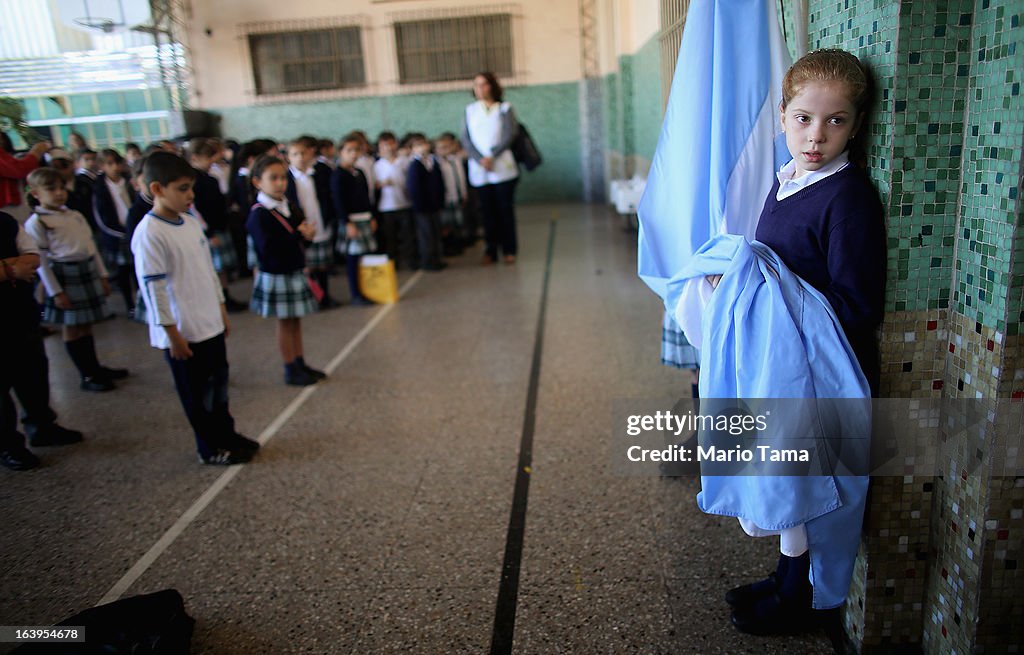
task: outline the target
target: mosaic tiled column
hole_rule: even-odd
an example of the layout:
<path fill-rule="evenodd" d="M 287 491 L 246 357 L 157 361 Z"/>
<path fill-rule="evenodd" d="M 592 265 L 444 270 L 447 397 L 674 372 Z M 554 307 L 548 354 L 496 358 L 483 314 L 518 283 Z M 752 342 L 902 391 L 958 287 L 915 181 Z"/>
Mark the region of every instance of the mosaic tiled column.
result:
<path fill-rule="evenodd" d="M 811 0 L 809 32 L 811 48 L 841 47 L 856 53 L 871 66 L 880 90 L 870 135 L 869 166 L 887 211 L 889 247 L 887 314 L 882 329 L 883 396 L 901 398 L 932 396 L 984 398 L 990 403 L 1024 392 L 1024 365 L 1017 340 L 1024 275 L 1024 235 L 1017 232 L 1024 109 L 1019 101 L 1020 29 L 1021 2 L 986 0 Z M 902 652 L 919 648 L 928 653 L 1008 652 L 1021 641 L 1020 572 L 1022 486 L 1019 480 L 995 479 L 961 463 L 946 461 L 940 477 L 874 478 L 861 552 L 846 614 L 847 633 L 863 653 Z M 963 444 L 959 452 L 985 456 L 984 444 Z M 949 474 L 972 469 L 972 475 Z"/>
<path fill-rule="evenodd" d="M 1024 272 L 1024 225 L 1020 196 L 1024 134 L 1024 106 L 1020 86 L 1024 71 L 1024 1 L 975 0 L 968 51 L 970 85 L 966 97 L 961 186 L 951 310 L 950 341 L 946 357 L 945 394 L 958 398 L 980 398 L 998 423 L 1009 403 L 1024 401 L 1024 362 L 1021 333 Z M 992 477 L 990 470 L 971 472 L 975 463 L 1005 457 L 998 440 L 1022 426 L 989 423 L 984 439 L 965 444 L 956 456 L 945 462 L 947 474 L 937 479 L 932 532 L 934 559 L 926 593 L 923 641 L 927 653 L 1024 653 L 1024 574 L 1018 564 L 1024 552 L 1024 478 Z"/>

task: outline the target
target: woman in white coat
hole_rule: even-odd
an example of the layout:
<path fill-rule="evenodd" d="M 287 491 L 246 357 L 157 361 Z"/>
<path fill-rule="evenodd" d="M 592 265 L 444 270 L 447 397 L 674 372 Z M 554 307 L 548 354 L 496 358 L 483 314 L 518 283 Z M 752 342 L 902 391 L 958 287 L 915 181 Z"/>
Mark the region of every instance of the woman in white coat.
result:
<path fill-rule="evenodd" d="M 503 101 L 503 89 L 492 72 L 478 73 L 474 80 L 473 91 L 476 101 L 466 107 L 462 141 L 469 156 L 469 183 L 477 189 L 485 230 L 486 250 L 483 263 L 487 265 L 496 262 L 500 249 L 506 263 L 511 265 L 516 260 L 517 244 L 514 196 L 519 175 L 518 166 L 511 149 L 518 132 L 518 123 L 511 105 Z"/>

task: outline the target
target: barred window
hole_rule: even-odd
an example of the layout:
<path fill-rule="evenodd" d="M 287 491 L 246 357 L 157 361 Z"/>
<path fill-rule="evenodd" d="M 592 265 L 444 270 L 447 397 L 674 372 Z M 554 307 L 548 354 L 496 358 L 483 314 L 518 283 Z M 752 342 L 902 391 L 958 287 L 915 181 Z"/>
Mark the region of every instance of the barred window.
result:
<path fill-rule="evenodd" d="M 690 0 L 661 0 L 660 14 L 661 20 L 661 31 L 659 37 L 661 48 L 661 75 L 663 95 L 663 106 L 667 101 L 676 65 Z"/>
<path fill-rule="evenodd" d="M 439 19 L 396 22 L 394 27 L 401 84 L 470 80 L 478 71 L 492 71 L 500 76 L 512 76 L 513 65 L 511 16 L 507 13 Z"/>
<path fill-rule="evenodd" d="M 249 34 L 248 38 L 257 95 L 288 93 L 366 86 L 366 78 L 360 27 L 340 27 L 318 30 Z"/>

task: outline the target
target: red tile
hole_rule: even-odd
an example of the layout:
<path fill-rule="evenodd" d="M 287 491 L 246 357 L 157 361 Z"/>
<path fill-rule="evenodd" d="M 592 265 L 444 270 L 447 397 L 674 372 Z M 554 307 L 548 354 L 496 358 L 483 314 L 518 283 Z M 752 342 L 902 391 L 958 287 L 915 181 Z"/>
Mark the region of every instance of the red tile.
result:
<path fill-rule="evenodd" d="M 927 322 L 927 330 L 932 331 L 937 329 L 937 321 L 933 320 Z"/>
<path fill-rule="evenodd" d="M 935 380 L 932 382 L 932 386 L 933 390 L 940 390 L 942 389 L 944 384 L 942 380 Z"/>
<path fill-rule="evenodd" d="M 1008 529 L 1001 529 L 997 531 L 997 540 L 1007 540 L 1009 531 Z"/>
<path fill-rule="evenodd" d="M 987 350 L 992 351 L 994 351 L 994 341 L 990 339 L 991 340 L 987 340 Z"/>
<path fill-rule="evenodd" d="M 955 347 L 954 343 L 950 342 L 949 345 L 949 351 L 950 353 L 954 353 L 955 351 Z"/>

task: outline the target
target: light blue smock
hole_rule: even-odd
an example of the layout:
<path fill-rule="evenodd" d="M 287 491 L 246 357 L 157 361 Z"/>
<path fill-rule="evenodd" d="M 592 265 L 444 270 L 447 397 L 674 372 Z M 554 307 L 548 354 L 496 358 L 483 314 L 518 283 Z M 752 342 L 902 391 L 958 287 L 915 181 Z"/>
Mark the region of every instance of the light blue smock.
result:
<path fill-rule="evenodd" d="M 826 297 L 790 271 L 768 246 L 736 235 L 721 235 L 708 241 L 667 285 L 666 308 L 686 328 L 679 305 L 687 280 L 712 275 L 724 275 L 704 309 L 700 322 L 701 374 L 699 388 L 701 399 L 734 398 L 845 398 L 865 400 L 853 405 L 865 411 L 846 412 L 838 422 L 843 435 L 870 439 L 870 387 Z M 810 554 L 814 609 L 839 607 L 846 600 L 859 545 L 868 484 L 868 476 L 834 475 L 812 476 L 704 476 L 697 502 L 703 512 L 747 519 L 766 530 L 778 530 L 805 524 Z M 824 430 L 835 430 L 837 422 L 833 415 Z"/>

